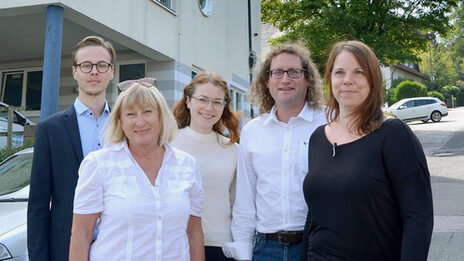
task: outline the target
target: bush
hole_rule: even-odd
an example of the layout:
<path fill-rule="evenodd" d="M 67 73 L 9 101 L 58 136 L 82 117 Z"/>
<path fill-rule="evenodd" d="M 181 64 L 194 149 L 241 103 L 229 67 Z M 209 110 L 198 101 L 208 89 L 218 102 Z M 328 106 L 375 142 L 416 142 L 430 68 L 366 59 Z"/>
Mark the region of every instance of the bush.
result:
<path fill-rule="evenodd" d="M 457 99 L 457 102 L 459 102 L 458 99 L 460 98 L 458 98 L 461 91 L 461 88 L 460 88 L 456 86 L 447 85 L 447 86 L 442 87 L 440 91 L 444 96 L 446 100 L 442 100 L 447 102 L 451 101 L 451 96 L 452 96 Z M 450 104 L 449 104 L 450 106 L 452 105 Z"/>
<path fill-rule="evenodd" d="M 400 83 L 395 89 L 396 89 L 395 94 L 395 98 L 396 100 L 400 100 L 406 98 L 418 97 L 427 96 L 427 90 L 426 86 L 420 83 L 414 81 L 406 80 Z"/>
<path fill-rule="evenodd" d="M 394 89 L 402 82 L 406 80 L 407 80 L 407 79 L 400 77 L 395 79 L 394 79 L 391 84 L 390 89 Z"/>
<path fill-rule="evenodd" d="M 385 101 L 388 103 L 388 107 L 389 106 L 393 104 L 397 101 L 395 95 L 396 89 L 388 89 L 386 93 Z"/>
<path fill-rule="evenodd" d="M 429 93 L 428 91 L 428 96 L 437 98 L 441 100 L 441 101 L 445 101 L 445 99 L 443 95 L 444 94 L 439 93 L 441 92 L 435 91 L 430 91 Z"/>
<path fill-rule="evenodd" d="M 460 106 L 464 106 L 464 88 L 461 88 L 461 89 L 458 96 L 457 101 L 457 105 Z"/>
<path fill-rule="evenodd" d="M 5 148 L 1 150 L 0 151 L 0 162 L 1 162 L 10 156 L 17 152 L 26 148 L 31 147 L 33 146 L 34 142 L 33 140 L 32 140 L 28 142 L 23 144 L 23 146 L 11 148 L 12 149 Z"/>

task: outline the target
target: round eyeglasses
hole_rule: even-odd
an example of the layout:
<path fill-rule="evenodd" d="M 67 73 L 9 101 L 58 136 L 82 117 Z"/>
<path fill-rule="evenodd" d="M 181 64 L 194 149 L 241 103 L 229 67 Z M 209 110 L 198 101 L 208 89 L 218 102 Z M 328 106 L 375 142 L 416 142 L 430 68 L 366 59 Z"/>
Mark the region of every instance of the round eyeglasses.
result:
<path fill-rule="evenodd" d="M 307 71 L 308 70 L 302 69 L 290 69 L 286 70 L 280 69 L 276 69 L 272 70 L 269 70 L 268 72 L 271 78 L 274 79 L 280 79 L 283 77 L 286 72 L 288 76 L 288 77 L 294 79 L 299 79 L 303 74 L 303 73 Z"/>
<path fill-rule="evenodd" d="M 147 78 L 143 78 L 134 80 L 127 80 L 122 82 L 117 85 L 120 90 L 123 91 L 130 87 L 131 86 L 136 83 L 138 83 L 146 87 L 152 87 L 158 88 L 157 83 L 155 78 L 149 77 L 145 77 Z"/>
<path fill-rule="evenodd" d="M 218 99 L 210 100 L 206 97 L 202 96 L 197 97 L 192 95 L 190 97 L 195 99 L 198 103 L 200 107 L 207 107 L 210 102 L 215 110 L 218 110 L 224 108 L 224 107 L 227 103 L 227 102 L 221 99 Z"/>
<path fill-rule="evenodd" d="M 78 64 L 77 63 L 73 64 L 74 66 L 79 67 L 80 71 L 84 73 L 90 73 L 93 69 L 94 65 L 99 73 L 105 73 L 113 66 L 111 63 L 105 62 L 100 62 L 95 64 L 93 63 L 87 62 L 83 62 Z"/>

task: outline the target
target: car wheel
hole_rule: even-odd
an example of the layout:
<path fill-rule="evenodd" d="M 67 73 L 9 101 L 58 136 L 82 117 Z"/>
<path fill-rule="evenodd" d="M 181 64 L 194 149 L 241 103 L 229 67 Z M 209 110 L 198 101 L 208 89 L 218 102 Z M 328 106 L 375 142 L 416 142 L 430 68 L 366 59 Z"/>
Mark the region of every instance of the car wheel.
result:
<path fill-rule="evenodd" d="M 430 119 L 428 119 L 420 120 L 424 123 L 427 123 L 429 120 Z"/>
<path fill-rule="evenodd" d="M 439 111 L 436 111 L 432 112 L 431 116 L 431 120 L 434 122 L 439 122 L 441 120 L 442 116 L 442 115 Z"/>

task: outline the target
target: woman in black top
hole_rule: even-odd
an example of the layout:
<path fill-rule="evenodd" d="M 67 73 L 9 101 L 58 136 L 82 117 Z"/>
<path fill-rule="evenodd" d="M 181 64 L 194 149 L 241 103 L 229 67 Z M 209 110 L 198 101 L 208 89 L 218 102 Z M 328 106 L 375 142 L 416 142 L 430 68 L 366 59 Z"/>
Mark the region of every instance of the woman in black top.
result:
<path fill-rule="evenodd" d="M 407 125 L 396 119 L 385 119 L 381 107 L 383 101 L 382 76 L 377 58 L 368 46 L 358 41 L 348 41 L 335 44 L 331 52 L 326 66 L 325 81 L 330 90 L 327 111 L 328 124 L 320 127 L 310 137 L 309 164 L 309 172 L 304 181 L 304 193 L 309 209 L 305 230 L 304 260 L 364 260 L 368 261 L 395 260 L 427 260 L 433 225 L 432 197 L 429 173 L 425 157 L 419 141 Z"/>

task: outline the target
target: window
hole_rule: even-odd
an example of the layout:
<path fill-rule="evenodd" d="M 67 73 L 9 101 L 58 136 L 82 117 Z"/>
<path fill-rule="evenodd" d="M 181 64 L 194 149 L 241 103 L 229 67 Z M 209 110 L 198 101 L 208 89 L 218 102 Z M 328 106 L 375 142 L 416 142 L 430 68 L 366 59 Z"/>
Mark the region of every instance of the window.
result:
<path fill-rule="evenodd" d="M 203 15 L 208 16 L 212 13 L 213 5 L 213 0 L 198 0 L 198 2 L 200 9 L 203 14 Z"/>
<path fill-rule="evenodd" d="M 157 2 L 164 6 L 165 7 L 169 9 L 173 10 L 173 0 L 155 0 L 155 2 Z"/>
<path fill-rule="evenodd" d="M 244 98 L 245 94 L 242 92 L 232 88 L 230 88 L 231 98 L 231 105 L 234 111 L 242 111 L 243 114 L 244 106 Z"/>
<path fill-rule="evenodd" d="M 3 102 L 16 107 L 20 107 L 26 110 L 40 110 L 41 99 L 42 89 L 42 71 L 32 71 L 24 70 L 26 71 L 6 72 L 2 73 L 2 82 L 0 100 Z"/>
<path fill-rule="evenodd" d="M 406 108 L 410 108 L 413 107 L 414 101 L 409 101 L 405 103 L 400 107 Z"/>
<path fill-rule="evenodd" d="M 438 101 L 434 100 L 428 99 L 430 100 L 423 100 L 426 102 L 423 104 L 427 105 L 435 103 L 438 103 L 436 102 Z"/>
<path fill-rule="evenodd" d="M 123 64 L 119 66 L 119 81 L 122 82 L 128 80 L 133 80 L 143 78 L 145 77 L 145 64 L 143 63 L 138 63 L 136 64 Z"/>

